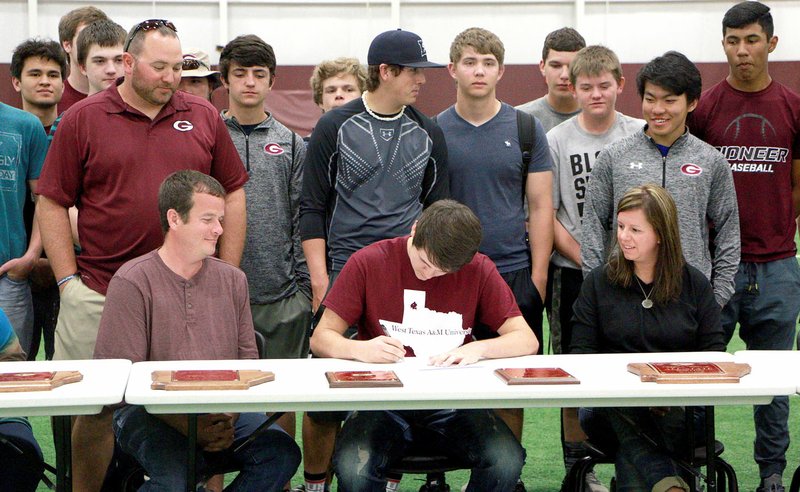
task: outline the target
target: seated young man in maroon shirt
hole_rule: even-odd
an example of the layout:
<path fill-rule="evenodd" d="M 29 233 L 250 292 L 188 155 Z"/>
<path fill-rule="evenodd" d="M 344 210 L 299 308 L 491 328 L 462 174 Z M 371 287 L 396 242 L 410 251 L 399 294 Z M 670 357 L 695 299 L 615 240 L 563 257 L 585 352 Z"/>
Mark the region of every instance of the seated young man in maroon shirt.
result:
<path fill-rule="evenodd" d="M 459 317 L 464 334 L 463 344 L 452 350 L 430 357 L 428 363 L 435 365 L 470 364 L 482 359 L 512 357 L 536 353 L 539 343 L 521 315 L 512 293 L 489 258 L 477 252 L 482 236 L 480 223 L 468 207 L 452 200 L 441 200 L 426 208 L 408 236 L 377 242 L 356 252 L 347 262 L 323 303 L 325 311 L 311 338 L 311 349 L 316 355 L 376 363 L 396 363 L 413 354 L 399 339 L 384 335 L 381 320 L 398 323 L 409 317 L 409 312 L 427 311 L 438 318 L 444 313 Z M 473 471 L 466 491 L 513 490 L 524 462 L 525 453 L 507 426 L 490 410 L 427 410 L 423 411 L 370 411 L 353 413 L 345 422 L 336 444 L 334 467 L 342 491 L 385 491 L 387 466 L 402 456 L 416 433 L 432 434 L 431 446 L 468 462 Z M 497 338 L 472 341 L 471 330 L 478 321 L 500 334 Z M 351 340 L 342 335 L 350 325 L 358 326 L 358 340 Z M 424 352 L 424 347 L 416 347 L 417 352 Z"/>
<path fill-rule="evenodd" d="M 119 358 L 133 361 L 170 360 L 254 359 L 258 357 L 249 303 L 247 281 L 243 272 L 230 264 L 213 257 L 220 236 L 225 209 L 225 190 L 217 180 L 198 171 L 184 170 L 169 175 L 159 188 L 158 201 L 161 224 L 165 237 L 162 247 L 124 264 L 111 279 L 98 334 L 94 358 Z M 296 470 L 300 461 L 299 447 L 285 431 L 274 425 L 242 450 L 232 451 L 267 419 L 263 413 L 215 413 L 198 416 L 197 424 L 198 445 L 203 450 L 198 459 L 199 470 L 215 469 L 214 464 L 234 462 L 241 471 L 228 490 L 238 491 L 279 491 Z M 151 415 L 141 406 L 127 405 L 115 410 L 113 422 L 114 433 L 121 449 L 130 454 L 144 467 L 150 479 L 140 490 L 186 490 L 187 420 L 185 415 Z"/>

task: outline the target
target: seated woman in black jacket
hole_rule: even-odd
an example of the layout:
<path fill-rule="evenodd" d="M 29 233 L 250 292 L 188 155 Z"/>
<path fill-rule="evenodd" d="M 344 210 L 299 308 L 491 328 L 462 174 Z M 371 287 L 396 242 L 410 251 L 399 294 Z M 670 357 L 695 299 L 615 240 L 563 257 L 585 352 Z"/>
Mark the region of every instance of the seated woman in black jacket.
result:
<path fill-rule="evenodd" d="M 716 302 L 711 284 L 700 271 L 685 262 L 681 247 L 676 206 L 668 192 L 657 185 L 645 185 L 630 189 L 618 203 L 616 239 L 607 264 L 592 271 L 584 280 L 580 295 L 574 305 L 573 332 L 571 353 L 618 353 L 704 351 L 725 351 L 724 336 L 720 321 L 720 307 Z M 617 491 L 651 491 L 656 492 L 689 490 L 681 470 L 669 456 L 686 456 L 687 433 L 683 407 L 663 408 L 607 408 L 581 409 L 579 414 L 582 426 L 592 442 L 602 448 L 616 448 Z"/>

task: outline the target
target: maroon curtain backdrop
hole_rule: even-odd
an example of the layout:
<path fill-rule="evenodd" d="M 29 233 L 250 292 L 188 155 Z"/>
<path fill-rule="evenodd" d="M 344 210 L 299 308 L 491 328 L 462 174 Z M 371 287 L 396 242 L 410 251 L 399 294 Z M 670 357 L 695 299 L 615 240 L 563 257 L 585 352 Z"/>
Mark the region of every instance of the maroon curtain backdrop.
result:
<path fill-rule="evenodd" d="M 308 82 L 313 66 L 278 66 L 276 81 L 266 103 L 268 109 L 277 119 L 304 136 L 310 133 L 321 113 L 313 101 Z M 516 105 L 539 97 L 547 91 L 537 65 L 507 65 L 505 74 L 498 88 L 498 97 L 509 104 Z M 425 72 L 427 81 L 417 102 L 416 106 L 428 115 L 435 115 L 455 102 L 455 85 L 446 69 L 429 69 Z M 618 100 L 617 108 L 624 113 L 641 118 L 640 101 L 636 88 L 635 77 L 642 64 L 625 64 L 622 69 L 627 78 L 627 86 Z M 800 61 L 786 62 L 774 62 L 770 63 L 770 74 L 777 80 L 800 93 Z M 11 85 L 8 64 L 0 64 L 0 101 L 21 108 L 21 100 Z M 702 73 L 705 88 L 709 87 L 726 76 L 728 72 L 727 63 L 702 63 L 697 65 Z M 224 88 L 220 88 L 213 94 L 213 103 L 220 109 L 227 105 L 227 97 Z"/>

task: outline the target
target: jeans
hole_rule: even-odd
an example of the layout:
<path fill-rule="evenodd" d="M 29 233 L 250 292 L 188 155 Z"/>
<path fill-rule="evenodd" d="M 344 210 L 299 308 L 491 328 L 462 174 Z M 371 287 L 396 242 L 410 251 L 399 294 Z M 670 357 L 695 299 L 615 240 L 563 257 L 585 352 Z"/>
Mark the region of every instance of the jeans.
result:
<path fill-rule="evenodd" d="M 0 308 L 7 316 L 17 336 L 20 345 L 26 354 L 30 352 L 33 327 L 33 307 L 30 287 L 27 279 L 23 280 L 12 280 L 5 274 L 0 277 Z"/>
<path fill-rule="evenodd" d="M 243 450 L 233 454 L 233 449 L 251 434 L 266 418 L 263 414 L 241 413 L 236 423 L 234 444 L 228 450 L 213 453 L 199 452 L 197 456 L 197 469 L 199 474 L 218 471 L 226 463 L 232 463 L 240 472 L 236 478 L 225 490 L 230 491 L 277 492 L 282 490 L 284 484 L 295 474 L 301 459 L 300 450 L 292 438 L 276 425 L 271 427 Z M 187 437 L 161 420 L 147 413 L 143 407 L 131 405 L 115 410 L 113 426 L 115 436 L 121 449 L 135 458 L 142 466 L 150 478 L 139 490 L 143 492 L 156 491 L 170 492 L 186 490 L 187 448 Z"/>
<path fill-rule="evenodd" d="M 17 419 L 0 419 L 0 468 L 0 484 L 2 484 L 2 490 L 10 492 L 35 492 L 39 483 L 43 469 L 43 459 L 41 450 L 33 435 L 30 425 Z"/>
<path fill-rule="evenodd" d="M 339 483 L 339 490 L 343 492 L 383 492 L 386 485 L 386 473 L 392 463 L 402 458 L 414 437 L 424 433 L 426 441 L 425 449 L 431 449 L 460 459 L 471 468 L 471 475 L 466 492 L 506 492 L 513 490 L 525 460 L 525 452 L 504 422 L 492 410 L 409 410 L 405 411 L 356 411 L 346 420 L 336 442 L 333 464 Z"/>
<path fill-rule="evenodd" d="M 687 481 L 691 479 L 691 474 L 677 465 L 670 456 L 675 456 L 686 460 L 690 451 L 687 438 L 685 413 L 682 407 L 668 407 L 665 415 L 657 415 L 648 408 L 579 408 L 579 417 L 581 425 L 592 443 L 604 452 L 615 457 L 616 490 L 620 492 L 653 490 L 654 485 L 669 477 L 679 477 Z M 694 412 L 694 442 L 698 444 L 703 442 L 704 434 L 704 411 L 696 408 Z"/>
<path fill-rule="evenodd" d="M 797 321 L 800 310 L 800 268 L 795 257 L 764 263 L 740 263 L 735 279 L 735 293 L 722 311 L 722 324 L 729 341 L 732 336 L 737 322 L 740 326 L 739 334 L 749 350 L 792 350 L 795 343 Z M 754 457 L 763 479 L 775 473 L 782 474 L 786 466 L 786 452 L 789 446 L 789 406 L 788 397 L 776 395 L 771 404 L 754 406 L 754 419 L 756 435 L 754 445 Z"/>

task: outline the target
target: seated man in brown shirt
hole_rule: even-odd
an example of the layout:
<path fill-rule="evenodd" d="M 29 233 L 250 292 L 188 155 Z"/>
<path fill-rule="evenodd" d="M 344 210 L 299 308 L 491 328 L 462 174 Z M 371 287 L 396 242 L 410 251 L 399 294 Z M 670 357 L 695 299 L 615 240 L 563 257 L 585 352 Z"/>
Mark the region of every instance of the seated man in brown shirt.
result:
<path fill-rule="evenodd" d="M 246 279 L 242 271 L 213 256 L 222 227 L 225 204 L 225 189 L 213 178 L 198 172 L 186 170 L 168 176 L 159 189 L 158 207 L 165 238 L 161 248 L 123 264 L 110 282 L 94 354 L 94 358 L 124 358 L 134 362 L 158 360 L 256 359 L 257 354 Z M 201 473 L 217 460 L 233 461 L 242 470 L 227 490 L 244 491 L 280 491 L 284 483 L 293 476 L 300 462 L 299 447 L 285 432 L 274 425 L 242 450 L 234 453 L 233 449 L 266 420 L 264 414 L 217 414 L 200 415 L 197 425 L 198 446 L 205 452 L 198 455 L 198 468 Z M 151 415 L 141 406 L 128 405 L 114 410 L 113 429 L 119 446 L 142 465 L 150 478 L 140 490 L 176 491 L 186 489 L 187 419 L 185 415 Z"/>

